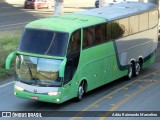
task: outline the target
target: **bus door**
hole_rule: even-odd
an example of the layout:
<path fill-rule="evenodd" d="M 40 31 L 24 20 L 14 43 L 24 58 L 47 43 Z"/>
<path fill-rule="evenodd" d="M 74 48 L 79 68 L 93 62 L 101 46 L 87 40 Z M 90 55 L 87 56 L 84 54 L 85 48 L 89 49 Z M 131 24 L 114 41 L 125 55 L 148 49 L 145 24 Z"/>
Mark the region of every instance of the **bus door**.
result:
<path fill-rule="evenodd" d="M 80 52 L 81 38 L 81 30 L 76 30 L 78 31 L 73 32 L 70 38 L 68 46 L 67 55 L 67 62 L 65 68 L 64 84 L 66 92 L 66 94 L 68 94 L 70 96 L 69 94 L 72 94 L 72 92 L 75 86 L 72 84 L 76 81 L 73 79 L 77 79 L 76 78 L 75 74 L 79 63 Z"/>

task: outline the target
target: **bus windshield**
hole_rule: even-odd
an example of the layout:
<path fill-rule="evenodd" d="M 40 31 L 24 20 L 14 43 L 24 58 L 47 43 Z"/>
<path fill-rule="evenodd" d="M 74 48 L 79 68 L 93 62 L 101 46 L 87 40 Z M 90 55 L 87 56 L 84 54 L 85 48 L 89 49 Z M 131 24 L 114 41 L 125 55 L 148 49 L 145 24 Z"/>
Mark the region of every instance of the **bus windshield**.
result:
<path fill-rule="evenodd" d="M 68 38 L 69 34 L 68 33 L 52 31 L 45 30 L 31 29 L 25 29 L 25 30 L 22 37 L 21 41 L 19 45 L 19 51 L 23 52 L 27 52 L 37 54 L 47 55 L 54 56 L 61 56 L 61 57 L 65 56 L 67 46 Z"/>
<path fill-rule="evenodd" d="M 62 85 L 61 78 L 59 76 L 59 68 L 62 61 L 62 60 L 51 59 L 41 58 L 26 56 L 21 55 L 17 55 L 16 60 L 16 81 L 21 81 L 19 82 L 25 83 L 31 85 L 36 85 L 44 87 L 58 87 Z"/>

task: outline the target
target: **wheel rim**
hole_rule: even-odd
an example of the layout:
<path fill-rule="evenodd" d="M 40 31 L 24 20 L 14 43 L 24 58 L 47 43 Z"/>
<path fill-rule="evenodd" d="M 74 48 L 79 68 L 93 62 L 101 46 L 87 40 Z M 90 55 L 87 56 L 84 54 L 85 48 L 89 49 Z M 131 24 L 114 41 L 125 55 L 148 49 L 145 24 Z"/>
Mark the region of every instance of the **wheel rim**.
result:
<path fill-rule="evenodd" d="M 135 74 L 138 75 L 139 75 L 140 69 L 141 69 L 139 63 L 136 63 L 135 70 Z"/>
<path fill-rule="evenodd" d="M 78 95 L 79 99 L 82 99 L 84 92 L 84 90 L 83 85 L 81 85 L 79 86 Z"/>
<path fill-rule="evenodd" d="M 133 70 L 131 65 L 130 64 L 129 69 L 128 78 L 131 79 L 133 75 Z"/>

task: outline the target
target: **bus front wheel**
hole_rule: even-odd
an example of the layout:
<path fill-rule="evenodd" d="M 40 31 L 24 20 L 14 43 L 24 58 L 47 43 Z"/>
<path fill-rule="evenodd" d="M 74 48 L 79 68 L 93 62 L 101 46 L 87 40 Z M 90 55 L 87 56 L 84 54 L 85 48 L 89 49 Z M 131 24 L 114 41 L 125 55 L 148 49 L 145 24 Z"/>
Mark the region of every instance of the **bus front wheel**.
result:
<path fill-rule="evenodd" d="M 85 91 L 85 86 L 84 88 L 85 84 L 84 86 L 85 82 L 83 81 L 82 81 L 78 88 L 78 92 L 77 96 L 76 101 L 81 101 L 84 95 Z"/>

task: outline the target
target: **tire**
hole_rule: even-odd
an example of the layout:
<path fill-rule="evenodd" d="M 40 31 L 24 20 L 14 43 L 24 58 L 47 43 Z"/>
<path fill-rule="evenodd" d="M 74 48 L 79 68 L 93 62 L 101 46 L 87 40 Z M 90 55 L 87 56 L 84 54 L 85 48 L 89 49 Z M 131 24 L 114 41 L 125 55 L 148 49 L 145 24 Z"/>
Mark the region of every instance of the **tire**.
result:
<path fill-rule="evenodd" d="M 133 64 L 131 64 L 133 63 L 129 64 L 127 77 L 128 80 L 132 79 L 133 75 Z"/>
<path fill-rule="evenodd" d="M 84 83 L 86 82 L 82 81 L 78 88 L 78 93 L 77 94 L 76 101 L 78 102 L 82 100 L 85 92 L 85 90 L 84 87 L 85 89 L 84 85 L 85 87 Z"/>
<path fill-rule="evenodd" d="M 98 8 L 99 8 L 99 1 L 95 1 L 95 7 Z"/>
<path fill-rule="evenodd" d="M 143 67 L 143 60 L 141 59 L 139 59 L 140 68 L 142 71 Z"/>
<path fill-rule="evenodd" d="M 141 66 L 139 62 L 136 62 L 134 66 L 134 76 L 138 76 L 140 74 Z"/>

